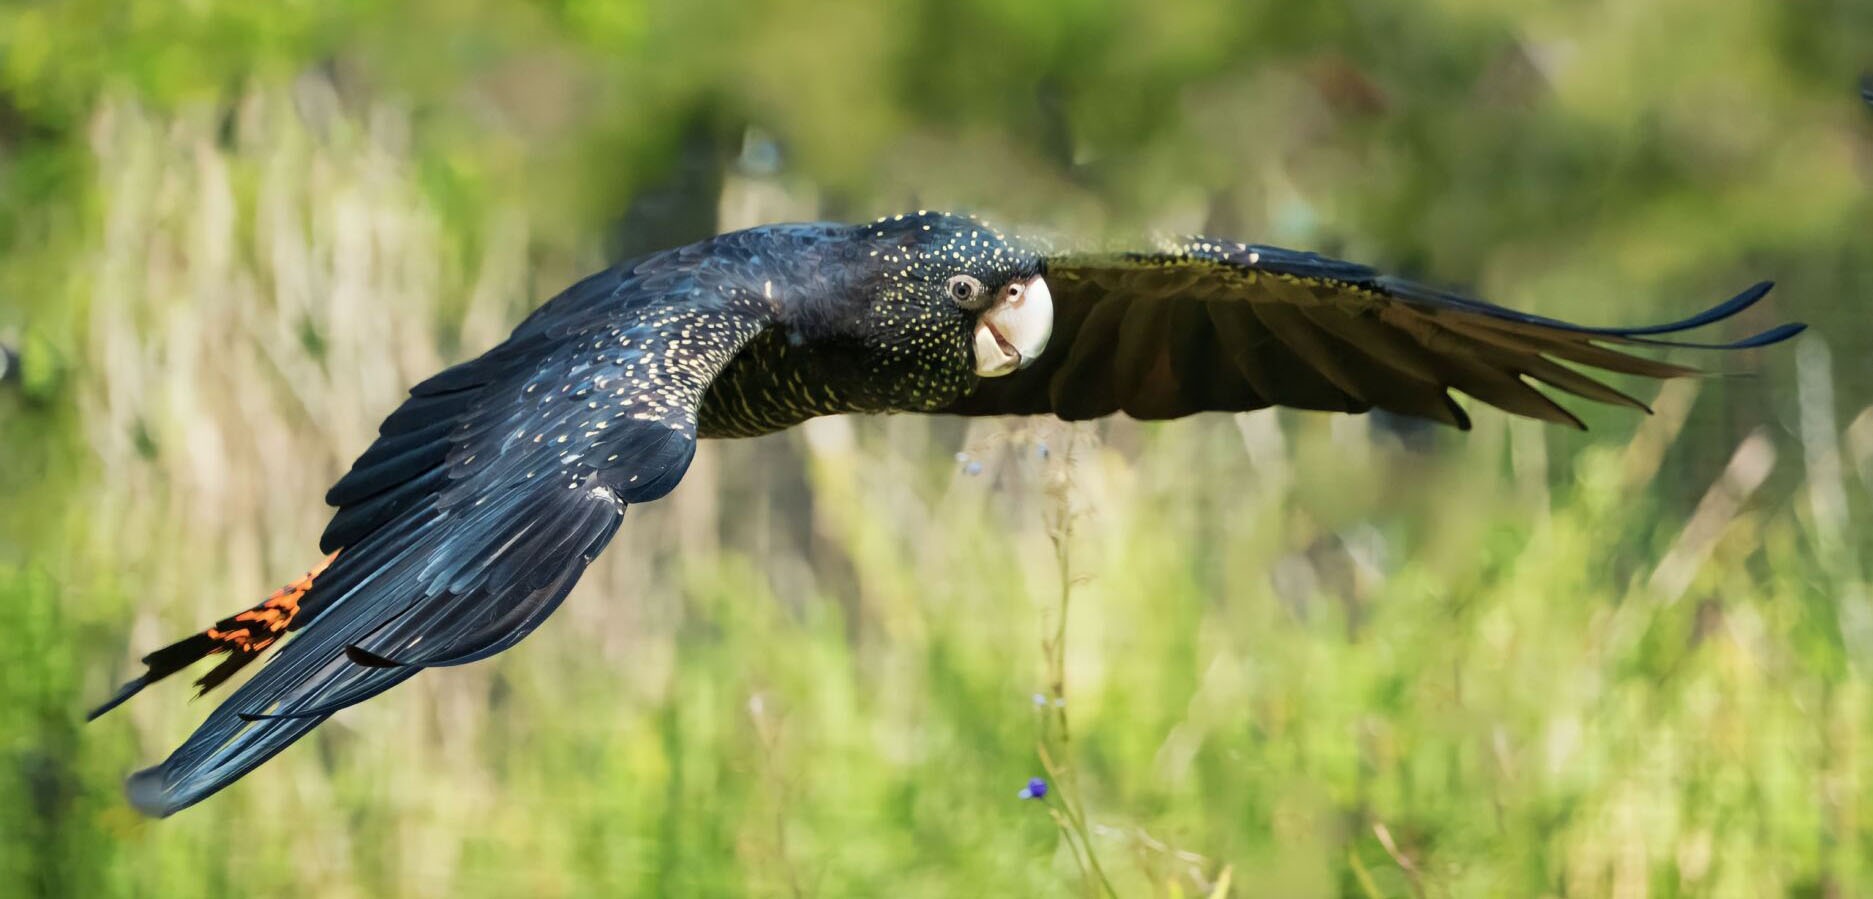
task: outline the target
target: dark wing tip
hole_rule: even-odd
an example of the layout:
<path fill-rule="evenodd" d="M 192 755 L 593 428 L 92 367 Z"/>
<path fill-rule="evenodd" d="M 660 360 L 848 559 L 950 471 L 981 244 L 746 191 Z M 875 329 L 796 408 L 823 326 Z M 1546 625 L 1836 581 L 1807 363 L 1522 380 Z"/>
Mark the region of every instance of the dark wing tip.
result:
<path fill-rule="evenodd" d="M 1473 423 L 1466 410 L 1446 391 L 1443 395 L 1442 400 L 1445 406 L 1451 413 L 1455 427 L 1460 431 L 1465 432 L 1472 431 Z"/>
<path fill-rule="evenodd" d="M 1862 99 L 1869 105 L 1873 107 L 1873 73 L 1867 73 L 1862 76 L 1860 90 Z"/>
<path fill-rule="evenodd" d="M 1771 345 L 1785 341 L 1805 331 L 1808 327 L 1806 323 L 1795 322 L 1784 324 L 1732 344 L 1728 347 L 1738 349 L 1759 347 Z"/>
<path fill-rule="evenodd" d="M 1603 329 L 1598 332 L 1633 344 L 1662 347 L 1715 350 L 1734 350 L 1764 347 L 1787 340 L 1804 331 L 1808 325 L 1798 322 L 1783 324 L 1735 341 L 1712 343 L 1657 338 L 1652 335 L 1677 333 L 1728 319 L 1753 306 L 1766 296 L 1774 287 L 1774 281 L 1761 281 L 1728 300 L 1689 318 L 1665 324 L 1640 328 Z"/>
<path fill-rule="evenodd" d="M 186 806 L 186 803 L 178 804 L 168 786 L 165 766 L 159 765 L 137 771 L 126 779 L 125 792 L 129 802 L 141 814 L 154 818 L 165 818 Z"/>
<path fill-rule="evenodd" d="M 1805 331 L 1808 325 L 1799 322 L 1784 324 L 1735 341 L 1716 343 L 1656 339 L 1639 337 L 1625 338 L 1625 342 L 1636 345 L 1671 348 L 1706 350 L 1736 350 L 1760 348 L 1785 341 Z"/>
<path fill-rule="evenodd" d="M 1730 298 L 1688 318 L 1659 325 L 1641 327 L 1609 329 L 1620 337 L 1635 337 L 1673 333 L 1694 329 L 1728 319 L 1751 307 L 1768 295 L 1774 286 L 1774 282 L 1765 280 L 1754 284 Z"/>
<path fill-rule="evenodd" d="M 344 648 L 344 652 L 349 660 L 355 664 L 371 668 L 391 668 L 410 667 L 403 663 L 387 657 L 373 653 L 354 644 L 347 644 Z"/>
<path fill-rule="evenodd" d="M 90 711 L 84 719 L 88 722 L 93 721 L 117 707 L 138 693 L 151 682 L 146 674 L 130 681 L 121 686 L 116 694 L 106 701 Z"/>

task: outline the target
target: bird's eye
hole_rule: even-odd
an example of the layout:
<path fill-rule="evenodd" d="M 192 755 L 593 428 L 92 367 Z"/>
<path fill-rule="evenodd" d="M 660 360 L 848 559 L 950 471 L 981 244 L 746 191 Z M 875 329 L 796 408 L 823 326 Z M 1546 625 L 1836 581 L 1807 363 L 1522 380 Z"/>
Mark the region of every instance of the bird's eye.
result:
<path fill-rule="evenodd" d="M 968 305 L 977 301 L 984 293 L 983 286 L 979 280 L 971 276 L 960 274 L 951 277 L 948 281 L 946 287 L 949 294 L 959 305 Z"/>

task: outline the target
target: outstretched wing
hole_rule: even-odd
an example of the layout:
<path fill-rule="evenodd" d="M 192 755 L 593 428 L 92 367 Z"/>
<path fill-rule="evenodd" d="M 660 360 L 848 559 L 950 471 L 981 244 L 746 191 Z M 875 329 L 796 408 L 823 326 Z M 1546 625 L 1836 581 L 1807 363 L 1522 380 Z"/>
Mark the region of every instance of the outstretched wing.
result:
<path fill-rule="evenodd" d="M 711 274 L 702 248 L 687 248 L 589 278 L 538 310 L 502 346 L 420 383 L 382 426 L 380 436 L 326 496 L 338 509 L 321 542 L 336 558 L 299 599 L 293 636 L 259 673 L 225 701 L 169 759 L 130 778 L 130 799 L 145 813 L 164 816 L 199 801 L 256 767 L 338 710 L 386 690 L 425 667 L 454 665 L 486 657 L 518 642 L 552 612 L 615 532 L 626 505 L 662 497 L 679 481 L 694 454 L 695 412 L 702 390 L 738 348 L 766 326 L 766 305 Z"/>
<path fill-rule="evenodd" d="M 1662 337 L 1730 318 L 1760 300 L 1772 286 L 1765 282 L 1685 321 L 1642 328 L 1591 328 L 1522 313 L 1381 274 L 1367 267 L 1298 251 L 1197 238 L 1162 252 L 1058 257 L 1049 261 L 1047 275 L 1057 309 L 1052 340 L 1042 357 L 1027 369 L 982 384 L 943 412 L 968 415 L 1053 414 L 1071 421 L 1123 412 L 1140 420 L 1173 418 L 1204 411 L 1242 411 L 1278 406 L 1357 413 L 1377 408 L 1468 428 L 1469 418 L 1448 392 L 1453 389 L 1512 413 L 1581 427 L 1582 422 L 1532 385 L 1538 383 L 1594 401 L 1644 408 L 1644 404 L 1570 366 L 1660 378 L 1694 373 L 1694 369 L 1622 353 L 1619 346 L 1737 349 L 1775 343 L 1801 331 L 1802 325 L 1784 325 L 1732 343 L 1700 345 Z"/>

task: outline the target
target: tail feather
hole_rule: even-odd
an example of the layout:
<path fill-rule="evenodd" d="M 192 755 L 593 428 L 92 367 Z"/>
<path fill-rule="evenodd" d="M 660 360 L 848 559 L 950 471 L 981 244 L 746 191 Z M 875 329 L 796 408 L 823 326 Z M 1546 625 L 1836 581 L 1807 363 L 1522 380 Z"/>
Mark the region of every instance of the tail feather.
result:
<path fill-rule="evenodd" d="M 335 551 L 302 577 L 276 591 L 256 606 L 221 620 L 203 631 L 147 654 L 141 661 L 146 667 L 145 673 L 125 683 L 110 699 L 87 714 L 87 720 L 94 720 L 124 702 L 145 688 L 211 655 L 228 654 L 227 658 L 196 681 L 201 695 L 223 683 L 274 645 L 298 620 L 302 601 L 310 591 L 315 581 L 339 555 Z"/>
<path fill-rule="evenodd" d="M 299 612 L 293 639 L 222 704 L 162 763 L 133 775 L 126 788 L 133 805 L 151 816 L 166 816 L 201 801 L 274 756 L 337 711 L 383 692 L 426 668 L 480 658 L 518 642 L 556 608 L 619 525 L 624 505 L 609 488 L 571 490 L 556 486 L 548 492 L 513 489 L 451 514 L 426 507 L 410 511 L 346 550 Z"/>

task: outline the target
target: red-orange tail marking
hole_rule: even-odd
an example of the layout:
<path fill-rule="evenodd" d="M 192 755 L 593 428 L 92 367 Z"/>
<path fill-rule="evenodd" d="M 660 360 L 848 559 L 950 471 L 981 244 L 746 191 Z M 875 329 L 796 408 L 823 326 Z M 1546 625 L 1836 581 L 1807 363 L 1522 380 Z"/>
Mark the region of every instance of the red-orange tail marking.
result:
<path fill-rule="evenodd" d="M 315 580 L 336 558 L 339 553 L 333 552 L 302 577 L 277 590 L 259 605 L 223 620 L 205 631 L 203 635 L 221 645 L 210 652 L 235 652 L 257 654 L 275 642 L 291 625 L 298 612 L 300 601 L 311 588 Z M 203 684 L 205 690 L 214 684 Z"/>
<path fill-rule="evenodd" d="M 113 698 L 90 713 L 89 718 L 95 718 L 126 700 L 144 687 L 210 655 L 225 653 L 230 656 L 197 680 L 196 685 L 203 694 L 222 683 L 269 648 L 292 626 L 300 608 L 301 601 L 312 588 L 315 581 L 336 559 L 340 551 L 333 552 L 303 576 L 276 591 L 258 605 L 222 620 L 203 631 L 146 655 L 142 661 L 148 668 L 143 675 L 125 684 Z"/>

